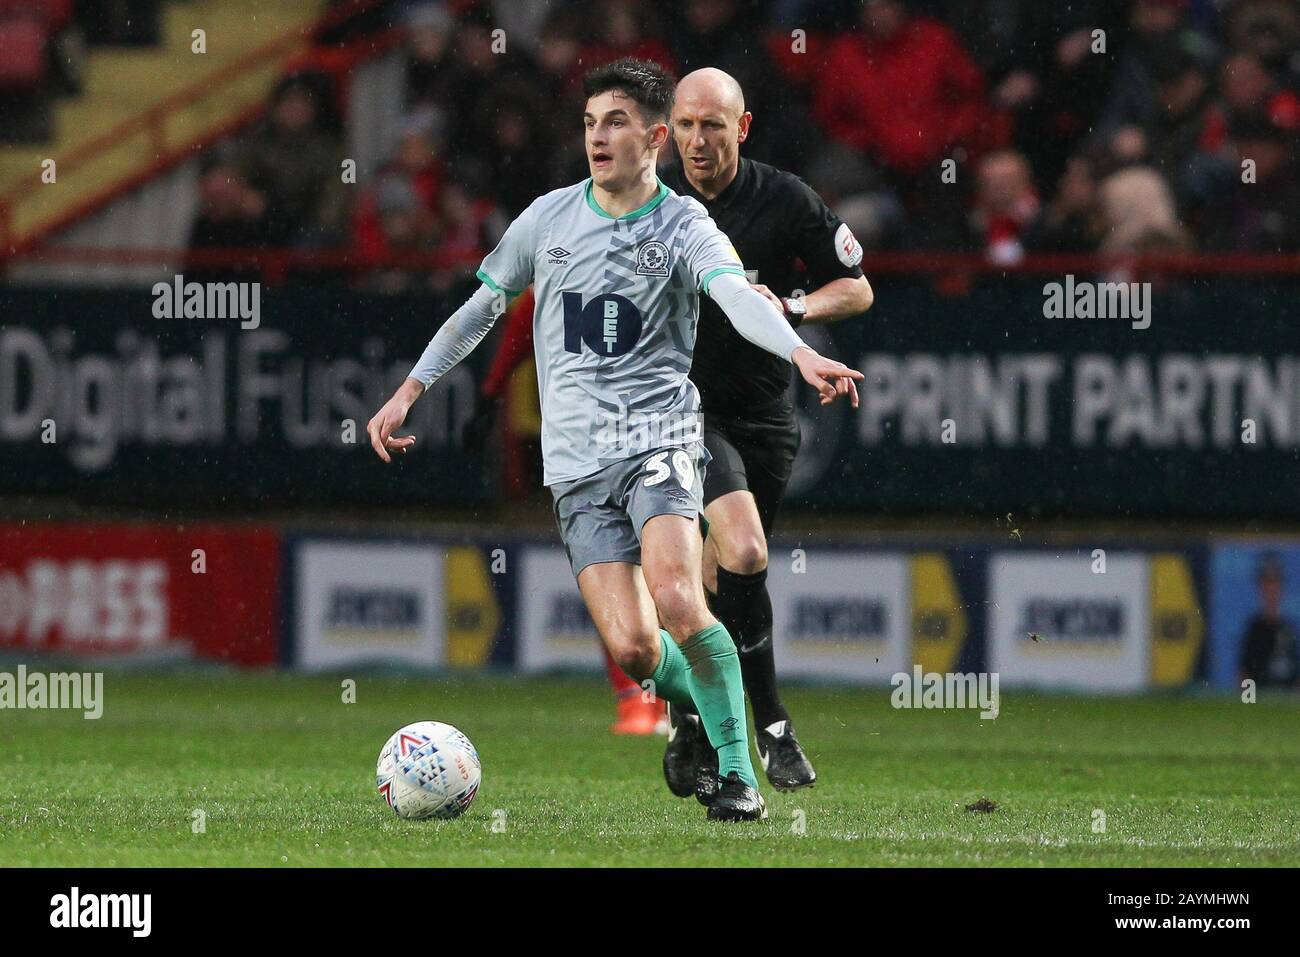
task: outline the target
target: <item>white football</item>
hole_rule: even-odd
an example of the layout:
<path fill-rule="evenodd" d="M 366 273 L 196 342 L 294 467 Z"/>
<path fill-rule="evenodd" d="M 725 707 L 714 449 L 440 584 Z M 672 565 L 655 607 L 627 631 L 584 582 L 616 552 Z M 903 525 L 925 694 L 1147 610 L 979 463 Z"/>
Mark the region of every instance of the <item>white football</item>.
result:
<path fill-rule="evenodd" d="M 377 790 L 398 817 L 406 819 L 457 818 L 468 809 L 475 797 L 481 780 L 481 765 L 477 751 L 467 737 L 452 725 L 432 721 L 420 721 L 401 728 L 388 739 L 380 753 L 376 771 Z"/>

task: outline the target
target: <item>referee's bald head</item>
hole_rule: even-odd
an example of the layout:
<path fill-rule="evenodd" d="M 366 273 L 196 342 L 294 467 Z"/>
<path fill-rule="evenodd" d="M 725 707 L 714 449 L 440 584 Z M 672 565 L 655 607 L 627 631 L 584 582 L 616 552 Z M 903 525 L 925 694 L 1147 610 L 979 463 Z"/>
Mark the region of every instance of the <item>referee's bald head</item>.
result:
<path fill-rule="evenodd" d="M 733 119 L 739 118 L 745 111 L 744 95 L 739 83 L 729 74 L 717 68 L 707 67 L 689 73 L 679 81 L 676 92 L 677 101 L 693 99 L 701 105 L 711 106 L 729 113 Z"/>
<path fill-rule="evenodd" d="M 743 92 L 737 81 L 724 71 L 714 68 L 703 68 L 688 74 L 678 83 L 672 115 L 671 129 L 685 175 L 693 187 L 706 197 L 713 198 L 733 180 L 738 171 L 739 147 L 747 138 L 752 117 L 746 112 Z"/>

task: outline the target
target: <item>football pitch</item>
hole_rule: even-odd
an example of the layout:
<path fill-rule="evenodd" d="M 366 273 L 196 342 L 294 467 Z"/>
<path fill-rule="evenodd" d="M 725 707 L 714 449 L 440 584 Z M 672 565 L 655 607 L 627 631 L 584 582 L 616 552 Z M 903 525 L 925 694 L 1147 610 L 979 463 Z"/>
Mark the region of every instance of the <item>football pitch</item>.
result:
<path fill-rule="evenodd" d="M 977 711 L 894 710 L 886 687 L 866 690 L 790 689 L 785 697 L 820 777 L 816 788 L 786 795 L 764 786 L 771 819 L 751 825 L 710 823 L 696 801 L 672 798 L 660 774 L 663 738 L 619 738 L 607 732 L 614 705 L 603 682 L 579 679 L 410 679 L 357 675 L 355 703 L 343 703 L 342 678 L 187 672 L 151 675 L 109 672 L 104 679 L 104 714 L 96 721 L 68 711 L 0 711 L 0 866 L 447 866 L 680 865 L 1247 866 L 1300 864 L 1300 705 L 1293 699 L 1244 704 L 1231 697 L 1084 698 L 1003 693 L 999 718 L 981 721 Z M 422 718 L 452 722 L 468 734 L 483 758 L 483 785 L 468 815 L 452 822 L 397 820 L 373 788 L 378 748 L 397 727 Z M 997 806 L 985 811 L 966 809 L 984 797 Z"/>

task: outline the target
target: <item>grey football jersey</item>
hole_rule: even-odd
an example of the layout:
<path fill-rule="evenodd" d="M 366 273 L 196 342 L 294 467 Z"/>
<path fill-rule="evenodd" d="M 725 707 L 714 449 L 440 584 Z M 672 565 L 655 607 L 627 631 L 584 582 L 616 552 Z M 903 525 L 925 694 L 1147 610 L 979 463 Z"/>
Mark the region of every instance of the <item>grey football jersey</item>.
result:
<path fill-rule="evenodd" d="M 719 273 L 745 274 L 737 253 L 698 201 L 677 195 L 660 182 L 655 197 L 643 207 L 615 220 L 596 205 L 590 180 L 539 196 L 509 227 L 496 249 L 485 258 L 477 277 L 495 291 L 512 295 L 534 285 L 534 335 L 542 418 L 542 443 L 545 485 L 573 480 L 645 451 L 697 442 L 701 433 L 698 392 L 689 378 L 698 316 L 699 295 Z"/>

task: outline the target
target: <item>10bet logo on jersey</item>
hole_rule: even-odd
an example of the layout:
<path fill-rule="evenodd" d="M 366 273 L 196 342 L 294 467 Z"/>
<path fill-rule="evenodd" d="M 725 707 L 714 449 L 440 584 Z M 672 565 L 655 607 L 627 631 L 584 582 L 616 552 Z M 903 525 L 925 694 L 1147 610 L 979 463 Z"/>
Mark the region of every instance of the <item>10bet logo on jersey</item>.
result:
<path fill-rule="evenodd" d="M 580 355 L 582 343 L 601 356 L 621 356 L 630 352 L 640 337 L 643 323 L 641 313 L 629 299 L 619 294 L 601 294 L 585 304 L 580 293 L 567 291 L 562 293 L 564 313 L 564 348 L 568 352 Z"/>

